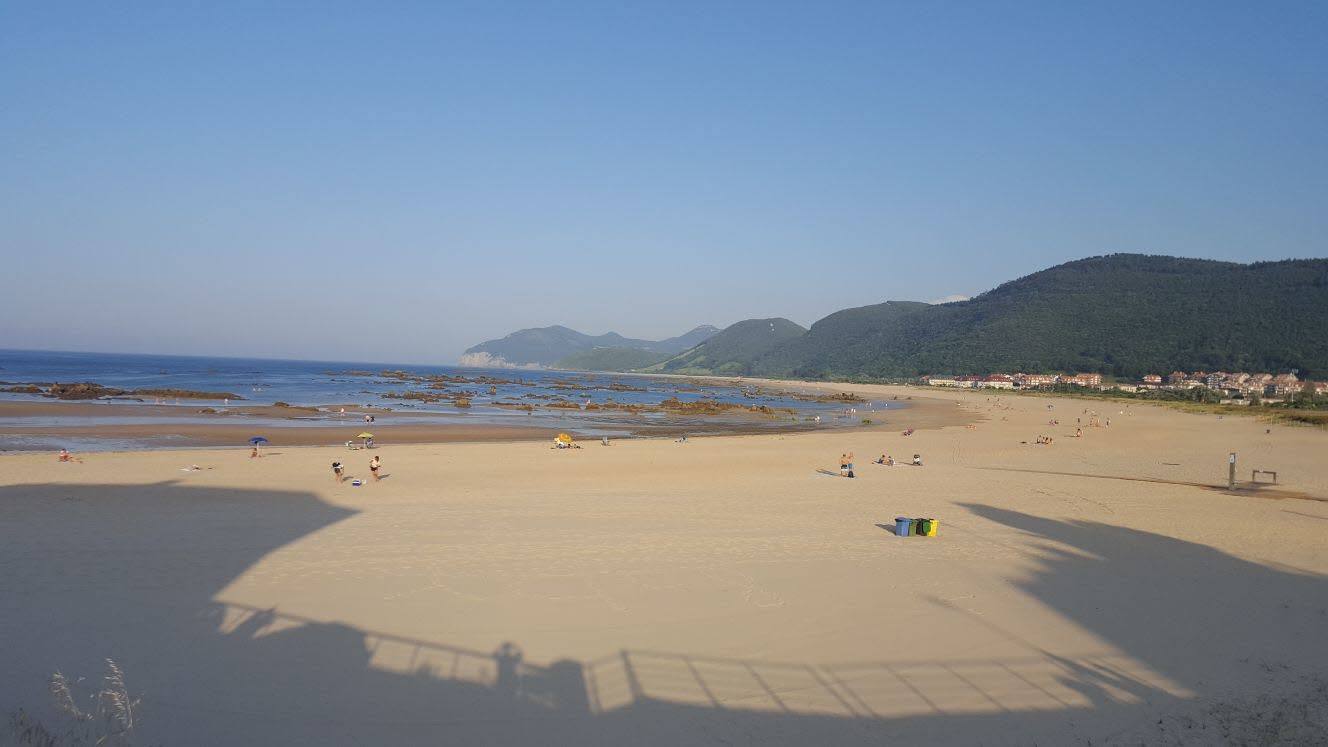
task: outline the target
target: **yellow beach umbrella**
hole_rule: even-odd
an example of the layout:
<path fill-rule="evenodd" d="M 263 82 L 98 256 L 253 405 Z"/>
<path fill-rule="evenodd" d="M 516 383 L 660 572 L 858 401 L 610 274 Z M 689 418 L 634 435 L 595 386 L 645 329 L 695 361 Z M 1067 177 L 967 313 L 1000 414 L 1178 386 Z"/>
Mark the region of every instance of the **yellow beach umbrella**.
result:
<path fill-rule="evenodd" d="M 363 439 L 373 438 L 373 433 L 363 432 L 356 437 Z"/>
<path fill-rule="evenodd" d="M 569 434 L 565 433 L 559 433 L 555 439 L 561 443 L 568 444 L 572 443 L 572 438 Z"/>

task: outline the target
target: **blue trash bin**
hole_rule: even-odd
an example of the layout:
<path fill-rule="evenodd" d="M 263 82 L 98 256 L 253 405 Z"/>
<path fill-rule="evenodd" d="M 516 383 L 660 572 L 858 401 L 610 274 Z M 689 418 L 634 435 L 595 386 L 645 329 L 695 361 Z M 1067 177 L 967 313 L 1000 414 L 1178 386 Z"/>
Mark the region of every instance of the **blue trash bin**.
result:
<path fill-rule="evenodd" d="M 896 536 L 905 537 L 913 535 L 914 519 L 906 517 L 896 517 Z"/>

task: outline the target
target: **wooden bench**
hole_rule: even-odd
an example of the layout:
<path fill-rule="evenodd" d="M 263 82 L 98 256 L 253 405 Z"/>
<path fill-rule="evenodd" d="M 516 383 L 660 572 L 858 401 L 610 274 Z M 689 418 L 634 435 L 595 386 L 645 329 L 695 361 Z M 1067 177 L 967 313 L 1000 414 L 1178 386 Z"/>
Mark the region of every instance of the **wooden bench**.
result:
<path fill-rule="evenodd" d="M 1272 475 L 1272 481 L 1275 485 L 1278 481 L 1278 473 L 1275 471 L 1254 469 L 1256 470 L 1252 470 L 1251 481 L 1253 483 L 1258 481 L 1257 478 L 1258 475 Z"/>

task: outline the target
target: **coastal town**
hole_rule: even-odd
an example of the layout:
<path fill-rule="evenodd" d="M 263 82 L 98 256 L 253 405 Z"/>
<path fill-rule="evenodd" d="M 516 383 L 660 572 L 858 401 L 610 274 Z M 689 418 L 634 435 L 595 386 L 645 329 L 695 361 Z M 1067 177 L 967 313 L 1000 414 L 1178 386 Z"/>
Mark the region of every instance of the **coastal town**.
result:
<path fill-rule="evenodd" d="M 1295 372 L 1277 374 L 1237 372 L 1175 371 L 1169 374 L 1149 374 L 1136 381 L 1107 380 L 1099 373 L 1052 374 L 1042 373 L 999 373 L 987 375 L 939 376 L 925 376 L 922 381 L 931 386 L 958 388 L 1004 389 L 1051 389 L 1059 387 L 1078 387 L 1106 392 L 1139 393 L 1152 390 L 1178 392 L 1200 389 L 1209 391 L 1221 397 L 1224 403 L 1241 404 L 1261 403 L 1272 404 L 1299 395 L 1328 396 L 1328 381 L 1302 381 Z"/>

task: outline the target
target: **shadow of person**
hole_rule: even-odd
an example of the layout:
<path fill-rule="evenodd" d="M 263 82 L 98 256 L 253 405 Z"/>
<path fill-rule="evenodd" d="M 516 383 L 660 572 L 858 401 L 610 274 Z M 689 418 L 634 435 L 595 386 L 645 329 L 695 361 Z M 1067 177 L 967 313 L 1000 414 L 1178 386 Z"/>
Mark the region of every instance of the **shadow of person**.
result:
<path fill-rule="evenodd" d="M 496 679 L 494 685 L 495 690 L 500 694 L 510 698 L 516 698 L 521 684 L 519 668 L 524 655 L 519 647 L 509 641 L 502 643 L 493 655 L 496 666 Z"/>

